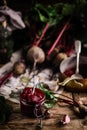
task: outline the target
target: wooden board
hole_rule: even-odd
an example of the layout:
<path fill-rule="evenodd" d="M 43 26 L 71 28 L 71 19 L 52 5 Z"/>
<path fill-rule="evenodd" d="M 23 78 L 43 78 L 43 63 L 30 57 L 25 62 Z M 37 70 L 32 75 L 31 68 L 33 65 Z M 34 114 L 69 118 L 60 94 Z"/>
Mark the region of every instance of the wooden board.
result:
<path fill-rule="evenodd" d="M 73 110 L 73 107 L 69 105 L 67 105 L 64 103 L 60 103 L 58 102 L 55 107 L 54 106 L 51 110 L 50 108 L 51 117 L 48 119 L 43 119 L 42 121 L 43 125 L 43 129 L 46 130 L 74 130 L 80 129 L 81 130 L 86 130 L 87 128 L 87 117 L 81 118 L 78 116 L 76 114 Z M 9 102 L 13 107 L 13 111 L 11 116 L 10 117 L 9 121 L 2 125 L 0 125 L 0 130 L 37 130 L 37 126 L 39 122 L 39 120 L 37 119 L 32 119 L 28 117 L 23 116 L 21 113 L 20 108 L 20 104 L 16 104 L 11 102 Z M 60 125 L 59 121 L 60 122 L 63 119 L 64 115 L 69 115 L 71 120 L 69 124 L 64 125 Z M 12 67 L 12 66 L 14 62 L 14 61 L 15 60 L 10 60 L 13 62 L 11 62 L 2 68 L 0 70 L 0 74 L 4 73 L 4 71 L 6 71 L 10 63 L 12 63 L 10 67 Z M 71 93 L 65 92 L 66 91 L 62 92 L 66 95 L 70 96 L 71 98 Z M 15 58 L 17 61 L 16 57 L 17 57 L 19 56 L 14 56 L 13 55 L 13 59 Z M 86 97 L 84 96 L 87 96 L 83 94 L 82 96 Z M 20 57 L 19 58 L 20 60 Z"/>
<path fill-rule="evenodd" d="M 82 119 L 77 116 L 74 112 L 72 108 L 73 107 L 64 103 L 59 103 L 59 101 L 56 105 L 56 106 L 51 109 L 50 108 L 51 117 L 48 119 L 44 119 L 42 120 L 43 126 L 43 130 L 58 130 L 56 129 L 61 130 L 75 130 L 79 129 L 82 130 L 86 130 L 87 128 L 87 117 L 83 118 Z M 0 125 L 0 130 L 37 130 L 37 125 L 39 122 L 39 120 L 34 118 L 34 119 L 27 117 L 22 115 L 20 109 L 20 104 L 16 104 L 11 102 L 9 102 L 13 107 L 13 111 L 12 115 L 11 115 L 9 120 L 6 124 L 2 125 Z M 67 114 L 69 115 L 71 120 L 69 124 L 64 125 L 60 125 L 60 119 L 61 121 L 64 115 L 65 115 Z M 68 94 L 67 92 L 66 94 Z"/>

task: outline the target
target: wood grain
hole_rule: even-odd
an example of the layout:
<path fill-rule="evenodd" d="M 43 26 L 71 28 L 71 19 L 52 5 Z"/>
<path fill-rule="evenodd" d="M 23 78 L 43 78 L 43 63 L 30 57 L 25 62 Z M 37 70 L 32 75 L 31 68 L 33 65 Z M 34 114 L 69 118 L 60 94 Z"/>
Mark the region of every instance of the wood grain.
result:
<path fill-rule="evenodd" d="M 86 130 L 87 128 L 87 117 L 81 119 L 80 117 L 75 114 L 71 106 L 67 105 L 64 103 L 60 103 L 58 102 L 51 110 L 50 108 L 51 117 L 48 119 L 44 119 L 42 120 L 43 126 L 43 130 L 58 130 L 56 129 L 61 130 L 75 130 L 79 129 L 82 130 Z M 33 118 L 35 119 L 27 117 L 22 115 L 20 109 L 20 104 L 17 104 L 10 102 L 13 107 L 13 112 L 11 116 L 10 117 L 9 121 L 3 125 L 0 125 L 0 130 L 38 130 L 36 129 L 40 130 L 37 128 L 38 122 L 39 124 L 39 119 Z M 71 120 L 72 121 L 68 124 L 64 125 L 60 125 L 60 119 L 61 121 L 64 115 L 65 115 L 68 114 L 70 116 Z"/>

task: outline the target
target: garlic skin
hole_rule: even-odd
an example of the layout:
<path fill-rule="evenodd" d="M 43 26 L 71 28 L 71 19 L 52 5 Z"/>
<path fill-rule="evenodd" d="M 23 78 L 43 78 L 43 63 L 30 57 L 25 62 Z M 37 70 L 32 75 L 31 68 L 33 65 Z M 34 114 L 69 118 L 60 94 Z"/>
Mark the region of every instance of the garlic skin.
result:
<path fill-rule="evenodd" d="M 62 118 L 61 122 L 63 125 L 70 123 L 70 119 L 69 115 L 64 115 L 63 120 Z"/>

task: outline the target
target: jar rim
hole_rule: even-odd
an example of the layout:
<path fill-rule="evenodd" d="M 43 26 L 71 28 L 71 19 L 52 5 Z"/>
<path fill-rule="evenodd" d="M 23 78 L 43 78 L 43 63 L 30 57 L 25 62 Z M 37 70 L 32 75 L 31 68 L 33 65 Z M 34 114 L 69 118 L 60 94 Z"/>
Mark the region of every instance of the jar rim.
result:
<path fill-rule="evenodd" d="M 45 93 L 39 88 L 35 88 L 35 92 L 39 93 L 40 94 L 41 94 L 40 100 L 36 102 L 31 101 L 33 102 L 29 101 L 28 101 L 22 97 L 23 92 L 24 94 L 25 89 L 28 89 L 29 90 L 33 88 L 31 87 L 26 87 L 20 95 L 20 100 L 21 100 L 27 103 L 28 104 L 29 103 L 33 103 L 40 104 L 45 101 Z M 26 93 L 26 95 L 28 94 L 30 93 Z M 28 92 L 29 92 L 30 91 L 28 91 Z"/>

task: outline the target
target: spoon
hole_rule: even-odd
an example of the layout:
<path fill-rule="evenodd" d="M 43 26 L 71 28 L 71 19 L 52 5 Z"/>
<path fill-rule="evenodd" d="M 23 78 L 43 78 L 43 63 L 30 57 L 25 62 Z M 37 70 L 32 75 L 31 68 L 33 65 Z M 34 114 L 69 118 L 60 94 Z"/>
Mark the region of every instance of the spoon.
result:
<path fill-rule="evenodd" d="M 67 78 L 62 82 L 58 84 L 64 86 L 70 81 L 76 79 L 82 79 L 83 78 L 81 74 L 79 74 L 79 58 L 81 51 L 81 41 L 77 40 L 75 41 L 75 45 L 76 59 L 76 69 L 75 74 L 74 74 L 70 77 Z"/>
<path fill-rule="evenodd" d="M 75 75 L 74 73 L 71 77 L 73 78 L 74 77 L 77 79 L 82 79 L 83 78 L 81 74 L 79 74 L 79 59 L 81 51 L 81 41 L 77 40 L 75 42 L 75 46 L 76 58 L 76 68 Z"/>

